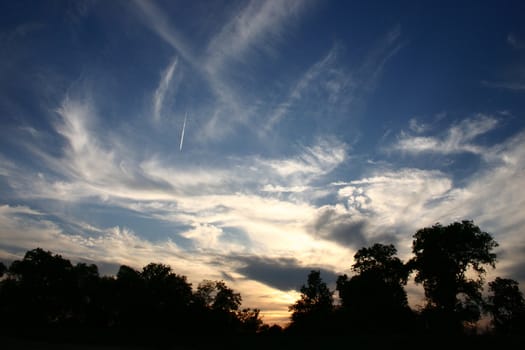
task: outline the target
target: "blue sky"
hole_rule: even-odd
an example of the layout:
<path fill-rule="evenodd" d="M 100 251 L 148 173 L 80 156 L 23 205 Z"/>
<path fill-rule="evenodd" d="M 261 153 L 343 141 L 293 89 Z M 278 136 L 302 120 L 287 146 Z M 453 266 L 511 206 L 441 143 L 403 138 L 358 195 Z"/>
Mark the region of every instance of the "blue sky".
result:
<path fill-rule="evenodd" d="M 378 242 L 395 244 L 403 260 L 410 257 L 412 236 L 419 228 L 471 219 L 499 242 L 497 270 L 489 271 L 488 280 L 496 276 L 509 277 L 525 283 L 524 197 L 525 177 L 525 42 L 524 5 L 518 1 L 398 1 L 288 1 L 11 1 L 0 4 L 0 258 L 8 262 L 39 246 L 73 259 L 93 261 L 103 267 L 103 273 L 114 273 L 120 263 L 139 268 L 150 262 L 165 262 L 196 285 L 204 279 L 222 279 L 242 294 L 244 307 L 261 307 L 265 323 L 287 322 L 289 305 L 295 301 L 310 269 L 321 269 L 323 278 L 333 287 L 337 274 L 348 273 L 356 249 Z M 420 301 L 421 289 L 411 284 L 407 287 L 414 306 Z"/>

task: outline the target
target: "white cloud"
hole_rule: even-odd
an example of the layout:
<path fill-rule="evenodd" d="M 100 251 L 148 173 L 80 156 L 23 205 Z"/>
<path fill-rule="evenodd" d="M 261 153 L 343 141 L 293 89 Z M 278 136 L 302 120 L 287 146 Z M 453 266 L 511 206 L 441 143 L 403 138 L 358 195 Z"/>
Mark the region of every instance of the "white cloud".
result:
<path fill-rule="evenodd" d="M 191 230 L 183 233 L 181 235 L 186 238 L 194 240 L 196 242 L 199 249 L 212 249 L 218 246 L 220 236 L 223 234 L 223 230 L 216 226 L 209 224 L 200 224 Z"/>
<path fill-rule="evenodd" d="M 100 232 L 94 235 L 72 234 L 64 231 L 43 213 L 25 206 L 15 207 L 3 204 L 0 208 L 0 241 L 8 244 L 10 249 L 23 253 L 28 250 L 39 247 L 65 256 L 72 259 L 87 259 L 97 262 L 117 264 L 124 264 L 138 268 L 143 266 L 155 259 L 155 261 L 170 264 L 177 272 L 197 279 L 202 278 L 219 278 L 220 274 L 212 269 L 207 263 L 207 257 L 191 257 L 169 239 L 154 243 L 140 237 L 129 229 L 125 227 L 114 227 L 96 230 Z"/>
<path fill-rule="evenodd" d="M 289 181 L 294 178 L 299 183 L 307 184 L 313 179 L 332 172 L 335 168 L 346 160 L 348 146 L 335 138 L 322 138 L 313 146 L 304 147 L 302 152 L 297 156 L 284 159 L 259 159 L 257 163 L 264 167 L 268 167 L 281 177 L 285 177 Z"/>
<path fill-rule="evenodd" d="M 165 97 L 169 87 L 176 67 L 179 60 L 175 57 L 169 65 L 163 72 L 158 86 L 154 93 L 153 100 L 153 117 L 156 122 L 160 121 L 161 117 L 161 111 Z"/>
<path fill-rule="evenodd" d="M 129 198 L 141 198 L 145 200 L 157 198 L 168 199 L 173 197 L 172 189 L 167 183 L 157 181 L 145 174 L 138 164 L 134 154 L 129 148 L 126 141 L 120 140 L 118 136 L 97 126 L 99 121 L 93 102 L 88 99 L 76 100 L 66 97 L 56 112 L 60 117 L 55 124 L 56 131 L 63 136 L 65 142 L 60 155 L 56 156 L 46 153 L 44 149 L 30 145 L 25 146 L 46 163 L 51 173 L 35 175 L 30 172 L 24 172 L 20 169 L 11 169 L 11 175 L 16 172 L 17 176 L 11 176 L 14 185 L 20 188 L 19 194 L 31 198 L 55 198 L 59 200 L 69 200 L 73 201 L 83 198 L 96 196 L 103 198 L 110 196 Z"/>
<path fill-rule="evenodd" d="M 56 126 L 56 130 L 67 140 L 68 144 L 64 151 L 66 155 L 67 161 L 61 164 L 68 170 L 67 173 L 73 174 L 77 177 L 96 182 L 102 178 L 110 178 L 115 168 L 115 154 L 110 150 L 103 148 L 90 130 L 90 123 L 94 122 L 94 111 L 91 104 L 87 102 L 78 102 L 66 97 L 57 112 L 61 118 L 60 122 Z"/>
<path fill-rule="evenodd" d="M 357 73 L 358 75 L 362 76 L 362 85 L 358 88 L 369 91 L 374 89 L 388 61 L 401 49 L 403 45 L 400 41 L 402 31 L 400 25 L 396 25 L 388 31 L 368 54 L 363 64 Z"/>
<path fill-rule="evenodd" d="M 394 149 L 409 153 L 434 153 L 451 154 L 464 152 L 482 155 L 486 154 L 486 148 L 473 142 L 477 137 L 486 133 L 494 129 L 498 125 L 498 120 L 494 117 L 478 113 L 475 117 L 466 119 L 448 129 L 444 137 L 439 138 L 432 136 L 415 136 L 402 132 L 397 142 L 393 146 Z"/>
<path fill-rule="evenodd" d="M 174 27 L 170 23 L 169 18 L 165 15 L 161 9 L 157 8 L 153 1 L 135 0 L 134 2 L 137 7 L 139 17 L 149 28 L 170 45 L 189 63 L 192 64 L 197 62 L 197 58 L 193 53 L 188 44 L 181 34 L 176 31 Z"/>
<path fill-rule="evenodd" d="M 430 128 L 430 126 L 426 124 L 422 123 L 419 123 L 416 118 L 411 118 L 409 121 L 409 126 L 410 130 L 418 134 L 423 133 L 429 130 Z"/>
<path fill-rule="evenodd" d="M 61 201 L 76 201 L 97 198 L 106 201 L 113 198 L 129 199 L 139 201 L 178 201 L 190 197 L 230 195 L 234 193 L 255 193 L 262 188 L 261 193 L 272 194 L 287 188 L 289 193 L 297 193 L 307 189 L 310 182 L 330 173 L 346 159 L 347 146 L 336 138 L 330 137 L 320 138 L 313 145 L 300 148 L 298 153 L 287 158 L 263 158 L 251 157 L 226 159 L 220 166 L 211 164 L 196 166 L 186 162 L 173 163 L 173 157 L 151 156 L 143 160 L 138 159 L 136 150 L 124 139 L 98 127 L 99 117 L 92 102 L 87 99 L 82 101 L 65 98 L 57 112 L 60 117 L 55 124 L 56 131 L 64 137 L 65 142 L 60 155 L 56 156 L 46 153 L 44 149 L 28 146 L 35 155 L 42 159 L 52 172 L 35 174 L 25 169 L 14 168 L 12 163 L 3 161 L 1 171 L 10 177 L 11 182 L 10 186 L 18 189 L 17 194 L 25 198 L 51 198 Z M 323 191 L 315 190 L 319 194 Z"/>
<path fill-rule="evenodd" d="M 19 177 L 20 187 L 28 187 L 25 199 L 46 198 L 62 201 L 92 201 L 139 211 L 144 215 L 157 219 L 192 226 L 191 230 L 178 233 L 194 242 L 195 248 L 205 251 L 250 251 L 262 253 L 277 251 L 300 255 L 307 251 L 309 256 L 320 249 L 332 251 L 343 249 L 331 242 L 321 242 L 304 231 L 304 224 L 315 210 L 307 196 L 294 196 L 303 191 L 320 191 L 308 187 L 309 183 L 330 173 L 346 159 L 347 145 L 332 137 L 321 138 L 313 145 L 300 148 L 300 152 L 287 158 L 232 158 L 220 166 L 209 165 L 197 167 L 183 163 L 173 165 L 172 160 L 153 158 L 140 162 L 135 159 L 123 158 L 122 151 L 126 144 L 114 149 L 104 138 L 107 134 L 93 132 L 98 118 L 91 105 L 66 99 L 59 110 L 62 120 L 55 126 L 67 141 L 62 158 L 55 158 L 47 155 L 43 158 L 64 177 L 60 180 L 44 175 L 35 178 L 30 175 Z M 246 236 L 237 242 L 223 239 L 223 232 L 228 232 L 232 227 Z M 88 227 L 89 223 L 83 223 L 76 226 L 81 230 L 98 232 Z M 250 240 L 250 245 L 242 248 L 242 239 Z M 288 193 L 284 197 L 281 192 L 286 189 Z M 334 254 L 323 254 L 329 259 Z"/>
<path fill-rule="evenodd" d="M 389 227 L 398 226 L 403 227 L 412 226 L 414 221 L 425 222 L 432 222 L 432 218 L 424 218 L 428 206 L 433 202 L 443 199 L 452 188 L 452 180 L 443 173 L 436 171 L 430 171 L 418 169 L 402 169 L 395 171 L 385 172 L 366 178 L 350 182 L 350 186 L 342 187 L 338 193 L 341 198 L 346 198 L 349 209 L 355 209 L 366 215 L 372 215 L 375 227 Z"/>
<path fill-rule="evenodd" d="M 199 76 L 207 81 L 209 87 L 217 99 L 206 113 L 210 116 L 204 118 L 197 133 L 197 140 L 213 141 L 221 139 L 232 132 L 236 125 L 247 123 L 250 119 L 249 107 L 241 97 L 244 91 L 238 91 L 231 82 L 232 72 L 237 72 L 239 63 L 247 64 L 252 62 L 244 59 L 250 53 L 268 52 L 273 50 L 274 45 L 281 41 L 281 37 L 295 17 L 302 13 L 307 3 L 303 1 L 252 1 L 246 4 L 242 9 L 233 11 L 231 15 L 231 20 L 225 23 L 215 36 L 211 37 L 207 48 L 201 57 L 196 55 L 189 43 L 176 29 L 167 16 L 152 2 L 136 0 L 140 19 L 160 37 L 173 47 L 185 62 L 191 64 Z M 161 106 L 158 101 L 162 99 L 162 81 L 155 95 L 154 108 L 154 115 L 157 120 Z"/>
<path fill-rule="evenodd" d="M 232 12 L 230 21 L 224 24 L 219 32 L 210 39 L 206 52 L 206 59 L 201 68 L 211 88 L 218 100 L 213 116 L 209 119 L 201 133 L 208 139 L 216 139 L 221 138 L 230 133 L 235 125 L 248 123 L 252 118 L 250 110 L 252 106 L 246 105 L 244 97 L 245 91 L 237 89 L 239 85 L 244 86 L 246 78 L 243 74 L 244 83 L 238 83 L 238 70 L 252 66 L 253 56 L 263 53 L 270 54 L 280 42 L 284 31 L 294 22 L 294 18 L 302 13 L 306 6 L 307 2 L 294 0 L 285 2 L 272 0 L 262 2 L 252 0 L 239 10 Z M 252 71 L 251 67 L 248 72 Z"/>
<path fill-rule="evenodd" d="M 338 45 L 334 45 L 322 59 L 312 65 L 298 80 L 289 92 L 287 99 L 284 102 L 280 103 L 270 116 L 261 131 L 265 133 L 269 132 L 289 111 L 292 107 L 302 99 L 309 97 L 312 93 L 316 93 L 316 98 L 322 98 L 327 100 L 324 103 L 331 105 L 338 103 L 343 96 L 348 96 L 349 92 L 348 89 L 352 88 L 352 78 L 350 73 L 345 71 L 341 66 L 337 64 L 338 54 L 341 49 Z"/>
<path fill-rule="evenodd" d="M 324 118 L 322 122 L 326 122 L 326 115 L 348 114 L 349 110 L 355 109 L 362 101 L 363 97 L 374 89 L 380 77 L 387 62 L 399 51 L 402 46 L 399 42 L 401 31 L 400 26 L 395 26 L 382 37 L 363 58 L 360 64 L 350 69 L 344 62 L 343 54 L 344 50 L 343 46 L 337 43 L 318 61 L 311 65 L 292 87 L 288 93 L 286 99 L 275 107 L 265 121 L 264 127 L 260 132 L 260 136 L 266 135 L 292 110 L 301 102 L 309 108 L 322 108 L 318 115 Z M 315 107 L 311 105 L 311 101 L 317 101 Z"/>
<path fill-rule="evenodd" d="M 346 160 L 348 147 L 346 144 L 333 137 L 320 138 L 313 145 L 300 147 L 298 153 L 287 157 L 280 158 L 242 157 L 225 159 L 223 163 L 219 165 L 198 166 L 186 164 L 171 165 L 171 160 L 153 157 L 140 163 L 140 170 L 149 178 L 162 183 L 166 183 L 172 186 L 174 198 L 178 196 L 211 195 L 231 194 L 237 192 L 255 193 L 259 189 L 266 193 L 276 193 L 280 192 L 297 193 L 313 189 L 308 186 L 312 181 L 323 177 L 333 171 Z"/>
<path fill-rule="evenodd" d="M 161 159 L 157 157 L 153 157 L 144 161 L 140 165 L 141 170 L 150 177 L 172 185 L 176 193 L 184 193 L 191 194 L 196 192 L 205 193 L 212 191 L 220 191 L 220 188 L 227 185 L 232 182 L 247 180 L 241 177 L 225 168 L 209 166 L 210 167 L 202 166 L 199 167 L 191 165 L 173 165 L 167 160 Z"/>
<path fill-rule="evenodd" d="M 411 236 L 417 229 L 429 226 L 437 222 L 445 224 L 461 220 L 472 220 L 484 230 L 490 233 L 507 249 L 516 246 L 523 246 L 523 242 L 521 229 L 525 224 L 525 218 L 522 211 L 525 201 L 519 194 L 525 185 L 525 134 L 520 133 L 501 144 L 485 149 L 488 154 L 486 167 L 473 175 L 461 186 L 454 185 L 451 176 L 439 171 L 416 169 L 400 169 L 377 173 L 369 177 L 345 183 L 333 184 L 340 187 L 339 192 L 340 198 L 346 201 L 348 210 L 338 213 L 341 217 L 352 215 L 354 220 L 365 220 L 367 224 L 367 233 L 369 238 L 375 235 L 392 234 L 399 239 L 398 247 L 405 256 L 410 252 Z M 464 138 L 472 139 L 489 128 L 491 121 L 476 123 L 465 122 L 459 127 Z M 515 253 L 502 260 L 500 265 L 507 268 L 525 263 L 520 256 Z"/>
<path fill-rule="evenodd" d="M 2 204 L 4 205 L 0 205 L 0 216 L 5 217 L 12 216 L 20 214 L 35 215 L 44 215 L 40 212 L 32 209 L 26 206 L 10 206 L 6 204 Z"/>
<path fill-rule="evenodd" d="M 278 1 L 273 0 L 264 2 L 256 1 L 250 1 L 241 11 L 232 14 L 232 19 L 224 25 L 222 29 L 216 36 L 212 38 L 208 46 L 208 55 L 210 58 L 207 65 L 209 71 L 217 71 L 226 59 L 232 58 L 239 61 L 244 62 L 242 58 L 246 53 L 252 49 L 264 50 L 272 50 L 275 41 L 279 41 L 283 32 L 292 21 L 294 17 L 301 13 L 306 3 L 307 2 L 294 0 L 290 1 Z"/>
<path fill-rule="evenodd" d="M 286 192 L 293 193 L 298 193 L 303 192 L 309 189 L 307 186 L 294 186 L 288 187 L 276 185 L 268 184 L 267 184 L 262 187 L 261 191 L 265 192 L 278 193 Z"/>
<path fill-rule="evenodd" d="M 525 134 L 520 134 L 499 145 L 481 147 L 474 142 L 497 125 L 497 119 L 483 115 L 457 123 L 447 130 L 444 137 L 412 137 L 412 141 L 425 140 L 442 152 L 484 151 L 487 169 L 475 174 L 460 187 L 455 186 L 451 175 L 439 171 L 413 168 L 379 170 L 359 179 L 327 183 L 336 169 L 348 159 L 349 146 L 334 137 L 320 138 L 311 145 L 300 147 L 297 153 L 282 158 L 246 157 L 228 158 L 219 165 L 203 162 L 200 166 L 160 155 L 146 159 L 129 156 L 134 150 L 123 151 L 130 145 L 125 141 L 115 142 L 110 133 L 97 131 L 98 116 L 90 102 L 65 99 L 58 111 L 60 119 L 55 126 L 66 142 L 60 157 L 42 155 L 48 166 L 61 175 L 60 180 L 49 174 L 35 175 L 2 161 L 0 172 L 19 188 L 25 199 L 46 198 L 62 201 L 86 200 L 134 210 L 147 217 L 189 227 L 172 233 L 193 241 L 193 249 L 187 253 L 169 239 L 159 242 L 148 241 L 141 232 L 135 233 L 121 223 L 111 228 L 97 228 L 92 223 L 79 221 L 77 226 L 83 234 L 67 233 L 45 214 L 26 207 L 0 206 L 0 234 L 3 241 L 21 249 L 32 249 L 35 244 L 54 251 L 66 252 L 65 256 L 81 256 L 98 261 L 138 265 L 148 263 L 153 258 L 170 264 L 179 272 L 198 280 L 202 278 L 221 279 L 219 271 L 234 274 L 236 268 L 226 263 L 217 269 L 213 260 L 217 255 L 235 253 L 281 257 L 293 256 L 304 265 L 325 266 L 337 271 L 350 265 L 356 245 L 391 238 L 405 259 L 409 254 L 412 235 L 416 230 L 439 221 L 445 224 L 453 220 L 472 219 L 484 229 L 495 233 L 502 242 L 521 244 L 520 228 L 525 224 L 521 211 L 525 203 L 519 194 L 525 183 Z M 311 193 L 324 186 L 327 194 L 338 194 L 337 200 L 319 207 Z M 280 317 L 287 312 L 269 306 L 265 309 Z M 506 258 L 501 264 L 509 271 L 516 265 Z M 255 299 L 258 291 L 251 288 L 248 292 Z M 245 286 L 237 280 L 233 286 Z M 522 261 L 512 253 L 509 257 Z M 278 294 L 285 300 L 290 296 Z"/>

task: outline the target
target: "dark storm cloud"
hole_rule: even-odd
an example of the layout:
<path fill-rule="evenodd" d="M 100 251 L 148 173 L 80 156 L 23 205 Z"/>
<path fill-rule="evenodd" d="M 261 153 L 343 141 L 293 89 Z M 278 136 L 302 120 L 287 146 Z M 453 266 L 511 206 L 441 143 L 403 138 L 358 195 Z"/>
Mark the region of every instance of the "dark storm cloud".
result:
<path fill-rule="evenodd" d="M 521 284 L 525 283 L 525 262 L 517 262 L 517 263 L 513 265 L 509 268 L 507 270 L 508 277 L 516 280 Z"/>
<path fill-rule="evenodd" d="M 513 247 L 508 247 L 504 249 L 501 248 L 496 252 L 498 261 L 506 260 L 507 261 L 513 261 L 513 264 L 502 270 L 496 270 L 498 277 L 506 278 L 510 278 L 516 280 L 520 283 L 523 289 L 523 283 L 525 283 L 525 261 L 523 261 L 522 257 L 525 256 L 525 245 L 517 245 Z M 498 263 L 496 263 L 496 267 L 498 267 Z"/>
<path fill-rule="evenodd" d="M 310 227 L 310 229 L 315 237 L 331 240 L 345 246 L 350 246 L 358 249 L 367 245 L 367 241 L 365 237 L 367 222 L 363 220 L 355 220 L 351 215 L 337 213 L 335 209 L 327 207 L 320 210 L 320 214 L 316 217 Z"/>
<path fill-rule="evenodd" d="M 334 272 L 314 266 L 305 266 L 300 264 L 296 259 L 290 258 L 278 258 L 274 259 L 270 258 L 253 256 L 233 258 L 244 265 L 236 270 L 247 277 L 281 290 L 290 290 L 292 289 L 299 290 L 302 285 L 306 283 L 308 274 L 313 270 L 320 270 L 323 281 L 329 285 L 335 283 L 337 276 Z"/>

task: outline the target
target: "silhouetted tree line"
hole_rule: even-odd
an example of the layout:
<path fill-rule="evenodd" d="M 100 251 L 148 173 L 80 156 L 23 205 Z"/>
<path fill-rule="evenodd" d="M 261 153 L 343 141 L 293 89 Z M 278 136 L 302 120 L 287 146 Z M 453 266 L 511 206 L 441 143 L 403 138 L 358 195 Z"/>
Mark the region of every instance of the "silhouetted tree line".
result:
<path fill-rule="evenodd" d="M 319 271 L 312 270 L 308 276 L 307 283 L 301 287 L 301 298 L 289 307 L 293 318 L 288 330 L 296 334 L 413 335 L 458 336 L 473 333 L 476 322 L 486 313 L 491 317 L 491 334 L 509 336 L 525 335 L 525 302 L 516 280 L 498 277 L 488 284 L 490 293 L 484 298 L 482 294 L 486 266 L 495 267 L 496 257 L 492 250 L 499 245 L 492 237 L 470 221 L 463 221 L 444 226 L 439 224 L 418 230 L 414 236 L 412 247 L 413 257 L 405 263 L 398 258 L 395 246 L 391 244 L 378 244 L 358 250 L 354 257 L 354 263 L 351 267 L 354 276 L 343 275 L 338 277 L 335 291 L 331 291 L 322 280 Z M 412 310 L 409 306 L 405 287 L 411 274 L 416 282 L 424 287 L 426 304 L 421 310 Z M 333 295 L 337 291 L 340 302 L 335 306 Z"/>
<path fill-rule="evenodd" d="M 123 264 L 115 276 L 100 276 L 96 265 L 81 263 L 75 265 L 61 256 L 38 248 L 27 252 L 22 260 L 13 261 L 8 268 L 0 262 L 0 332 L 11 336 L 57 338 L 86 342 L 151 343 L 177 342 L 177 338 L 190 334 L 213 335 L 279 335 L 282 342 L 286 335 L 338 335 L 371 336 L 460 335 L 468 333 L 485 312 L 491 316 L 492 334 L 508 336 L 524 334 L 525 328 L 525 301 L 516 281 L 499 277 L 488 284 L 488 296 L 482 296 L 486 266 L 495 266 L 496 256 L 492 251 L 498 245 L 491 236 L 468 220 L 444 226 L 439 224 L 416 231 L 412 247 L 413 257 L 406 262 L 399 260 L 394 244 L 377 244 L 359 249 L 354 257 L 351 276 L 343 275 L 338 277 L 334 291 L 322 280 L 320 271 L 312 270 L 300 290 L 302 296 L 290 308 L 292 322 L 285 328 L 263 324 L 258 309 L 241 309 L 241 295 L 228 287 L 224 281 L 203 281 L 194 289 L 184 276 L 174 273 L 168 265 L 152 262 L 139 271 Z M 419 311 L 409 307 L 405 286 L 411 275 L 424 288 L 426 303 Z M 333 299 L 337 291 L 338 303 Z"/>
<path fill-rule="evenodd" d="M 194 291 L 185 277 L 174 273 L 168 265 L 151 262 L 140 271 L 124 265 L 120 267 L 115 277 L 100 276 L 96 265 L 81 263 L 74 265 L 62 256 L 37 248 L 26 253 L 23 259 L 12 262 L 10 266 L 0 265 L 0 327 L 1 333 L 26 337 L 102 342 L 151 343 L 175 342 L 176 337 L 197 333 L 207 335 L 226 335 L 251 334 L 270 327 L 263 325 L 258 309 L 241 308 L 241 295 L 228 287 L 224 281 L 203 280 Z"/>

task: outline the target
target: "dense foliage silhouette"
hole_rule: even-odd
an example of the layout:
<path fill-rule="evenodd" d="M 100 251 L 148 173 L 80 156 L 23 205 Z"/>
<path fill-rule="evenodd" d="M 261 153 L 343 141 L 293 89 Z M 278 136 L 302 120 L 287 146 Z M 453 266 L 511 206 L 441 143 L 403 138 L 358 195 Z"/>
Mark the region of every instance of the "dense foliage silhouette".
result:
<path fill-rule="evenodd" d="M 492 322 L 495 332 L 506 335 L 513 334 L 521 334 L 525 329 L 525 301 L 521 292 L 518 287 L 518 282 L 511 279 L 497 277 L 494 281 L 489 282 L 489 288 L 491 293 L 488 298 L 487 309 L 492 316 Z"/>
<path fill-rule="evenodd" d="M 292 311 L 292 324 L 289 328 L 293 333 L 323 334 L 331 328 L 330 319 L 334 308 L 333 301 L 333 293 L 322 279 L 319 271 L 312 270 L 308 275 L 307 284 L 301 287 L 301 298 L 288 308 Z"/>
<path fill-rule="evenodd" d="M 26 252 L 22 260 L 13 261 L 8 267 L 0 262 L 0 336 L 88 343 L 143 345 L 180 344 L 190 333 L 213 337 L 213 342 L 225 336 L 251 335 L 263 340 L 250 344 L 261 348 L 276 345 L 266 339 L 276 339 L 282 347 L 327 346 L 327 343 L 297 341 L 298 336 L 310 338 L 316 335 L 347 336 L 364 346 L 374 346 L 422 344 L 424 336 L 439 341 L 449 336 L 467 336 L 471 324 L 479 320 L 484 311 L 491 318 L 491 327 L 485 335 L 454 344 L 476 344 L 479 348 L 501 345 L 502 340 L 513 346 L 522 343 L 525 330 L 525 302 L 517 281 L 499 277 L 488 283 L 489 294 L 484 298 L 482 294 L 486 266 L 495 266 L 496 256 L 492 250 L 498 245 L 491 236 L 468 220 L 444 226 L 438 224 L 415 232 L 412 249 L 413 257 L 405 263 L 399 259 L 394 245 L 377 243 L 360 249 L 355 253 L 350 275 L 339 275 L 334 291 L 322 278 L 320 270 L 311 270 L 304 285 L 300 289 L 300 298 L 289 307 L 291 318 L 288 327 L 263 324 L 259 309 L 241 308 L 242 296 L 223 281 L 204 280 L 194 289 L 185 276 L 176 274 L 170 266 L 160 263 L 151 263 L 138 270 L 122 264 L 115 276 L 100 276 L 97 266 L 80 262 L 75 265 L 60 255 L 38 248 Z M 409 306 L 405 287 L 412 273 L 416 283 L 422 284 L 425 292 L 426 305 L 420 310 L 412 310 Z M 194 336 L 190 343 L 183 343 L 183 348 L 197 348 Z M 204 348 L 210 348 L 206 337 L 198 337 Z M 224 342 L 229 349 L 234 344 L 244 348 L 246 343 Z"/>
<path fill-rule="evenodd" d="M 346 325 L 346 332 L 355 333 L 365 332 L 370 333 L 399 332 L 409 329 L 412 313 L 409 307 L 406 293 L 403 287 L 407 282 L 408 276 L 408 271 L 402 261 L 394 255 L 398 252 L 393 245 L 374 244 L 371 248 L 361 248 L 354 256 L 354 263 L 351 270 L 357 274 L 350 278 L 346 275 L 340 276 L 337 281 L 337 288 L 341 302 L 339 316 Z"/>
<path fill-rule="evenodd" d="M 146 265 L 140 272 L 128 266 L 120 266 L 116 277 L 100 277 L 97 266 L 80 263 L 76 265 L 56 254 L 37 248 L 26 253 L 23 259 L 12 262 L 0 284 L 0 333 L 25 337 L 41 337 L 59 340 L 74 340 L 78 337 L 84 341 L 114 342 L 131 344 L 140 343 L 163 343 L 172 341 L 174 337 L 193 333 L 229 335 L 244 334 L 254 334 L 261 329 L 262 323 L 258 309 L 240 309 L 242 299 L 240 294 L 228 287 L 224 281 L 203 281 L 194 293 L 185 276 L 175 274 L 168 265 L 153 263 Z"/>
<path fill-rule="evenodd" d="M 484 232 L 470 221 L 463 221 L 444 226 L 439 224 L 419 230 L 415 233 L 412 250 L 415 256 L 409 261 L 408 265 L 411 270 L 416 272 L 415 283 L 423 283 L 427 304 L 425 309 L 426 321 L 431 323 L 430 328 L 440 331 L 455 332 L 462 332 L 464 323 L 468 322 L 473 323 L 480 319 L 483 304 L 482 291 L 486 264 L 495 268 L 496 256 L 492 251 L 498 244 L 488 233 Z"/>
<path fill-rule="evenodd" d="M 471 221 L 463 221 L 444 226 L 438 224 L 418 230 L 414 235 L 412 250 L 414 256 L 405 264 L 396 256 L 397 251 L 394 245 L 377 244 L 359 249 L 354 256 L 354 263 L 351 267 L 353 276 L 342 275 L 338 277 L 336 284 L 340 304 L 325 309 L 322 320 L 315 330 L 323 334 L 356 335 L 397 335 L 407 339 L 415 336 L 450 337 L 465 336 L 472 333 L 473 326 L 481 317 L 484 310 L 492 317 L 492 334 L 518 335 L 525 333 L 524 318 L 524 303 L 517 281 L 499 278 L 489 284 L 492 294 L 487 299 L 482 296 L 486 266 L 495 267 L 496 257 L 492 250 L 499 245 L 488 233 L 482 231 Z M 311 334 L 312 330 L 303 324 L 316 324 L 312 305 L 316 305 L 316 294 L 311 287 L 320 284 L 321 279 L 319 271 L 312 271 L 308 277 L 308 284 L 301 289 L 301 299 L 290 307 L 293 312 L 291 323 L 287 330 L 304 330 L 303 334 Z M 424 285 L 426 304 L 420 311 L 409 308 L 405 286 L 412 272 L 415 282 Z M 324 294 L 331 295 L 327 289 Z"/>

